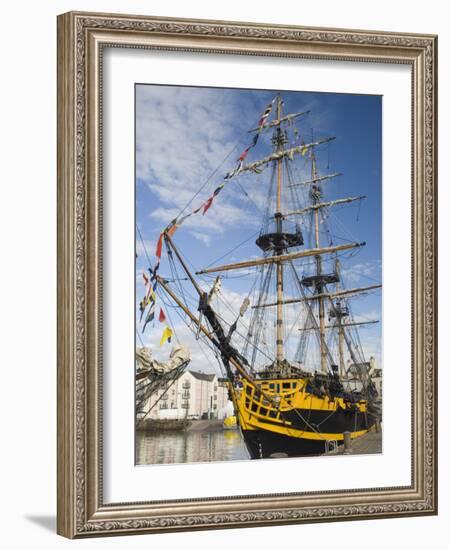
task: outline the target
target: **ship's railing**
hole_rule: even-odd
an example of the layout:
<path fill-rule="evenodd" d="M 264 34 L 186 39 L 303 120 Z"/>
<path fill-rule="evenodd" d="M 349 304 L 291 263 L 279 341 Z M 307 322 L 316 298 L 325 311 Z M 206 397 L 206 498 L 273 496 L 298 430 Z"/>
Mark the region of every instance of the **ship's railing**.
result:
<path fill-rule="evenodd" d="M 268 419 L 272 422 L 284 424 L 290 424 L 290 422 L 286 422 L 281 413 L 292 409 L 292 404 L 295 396 L 301 389 L 297 382 L 275 382 L 265 381 L 256 385 L 264 392 L 267 397 L 259 393 L 253 385 L 244 380 L 243 383 L 243 405 L 249 415 Z"/>
<path fill-rule="evenodd" d="M 304 400 L 304 396 L 312 398 L 311 394 L 307 394 L 308 383 L 306 379 L 291 382 L 265 380 L 256 382 L 256 387 L 250 382 L 243 379 L 239 399 L 241 411 L 246 413 L 250 420 L 252 416 L 256 420 L 264 422 L 268 421 L 273 424 L 292 425 L 293 423 L 287 420 L 284 413 L 294 410 L 298 408 L 299 402 Z M 357 408 L 361 414 L 366 413 L 367 406 L 366 401 L 362 400 L 356 403 L 350 403 L 339 397 L 332 398 L 327 395 L 314 398 L 323 403 L 329 411 L 339 409 L 352 409 Z M 257 391 L 258 387 L 263 393 Z"/>

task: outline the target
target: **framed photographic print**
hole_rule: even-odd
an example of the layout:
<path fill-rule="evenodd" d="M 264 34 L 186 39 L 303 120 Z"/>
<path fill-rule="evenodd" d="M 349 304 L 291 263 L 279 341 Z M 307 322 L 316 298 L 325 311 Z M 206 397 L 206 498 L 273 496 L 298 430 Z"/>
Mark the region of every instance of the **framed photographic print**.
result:
<path fill-rule="evenodd" d="M 58 533 L 74 537 L 436 514 L 436 481 L 436 36 L 430 36 L 71 12 L 58 18 Z"/>

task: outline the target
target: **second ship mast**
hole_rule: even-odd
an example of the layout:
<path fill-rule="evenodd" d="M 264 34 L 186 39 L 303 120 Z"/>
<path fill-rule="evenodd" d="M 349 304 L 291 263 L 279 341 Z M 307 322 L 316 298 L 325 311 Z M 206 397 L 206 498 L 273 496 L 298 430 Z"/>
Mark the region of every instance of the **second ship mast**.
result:
<path fill-rule="evenodd" d="M 317 254 L 315 257 L 316 267 L 316 275 L 315 290 L 318 295 L 319 317 L 320 351 L 320 364 L 322 373 L 327 371 L 327 354 L 325 346 L 325 320 L 324 299 L 322 295 L 323 291 L 322 262 L 321 254 Z M 312 170 L 312 180 L 315 180 L 315 184 L 311 187 L 310 195 L 313 205 L 317 205 L 322 196 L 322 191 L 320 185 L 316 181 L 318 177 L 315 153 L 313 148 L 311 152 Z M 318 250 L 320 246 L 319 231 L 319 208 L 315 208 L 312 212 L 314 219 L 315 246 Z"/>
<path fill-rule="evenodd" d="M 279 367 L 284 358 L 284 341 L 283 318 L 283 262 L 279 259 L 276 263 L 276 280 L 277 302 L 276 333 L 276 362 Z M 281 202 L 282 182 L 282 163 L 283 159 L 282 157 L 277 160 L 277 196 L 275 217 L 276 225 L 276 231 L 280 236 L 282 233 L 282 206 Z M 273 137 L 273 142 L 276 146 L 277 153 L 282 151 L 285 139 L 280 123 Z M 282 114 L 282 100 L 280 94 L 277 97 L 277 118 L 280 122 Z M 281 255 L 284 250 L 280 245 L 279 248 L 274 248 L 273 255 Z"/>
<path fill-rule="evenodd" d="M 334 137 L 316 139 L 312 138 L 309 143 L 284 147 L 289 143 L 287 134 L 283 126 L 295 118 L 308 113 L 308 111 L 283 115 L 283 99 L 279 93 L 276 98 L 276 120 L 269 123 L 259 131 L 274 129 L 272 137 L 273 151 L 270 155 L 239 167 L 239 174 L 247 172 L 256 172 L 273 162 L 275 183 L 274 210 L 271 218 L 274 222 L 273 232 L 267 228 L 261 232 L 256 242 L 257 246 L 265 253 L 263 257 L 246 260 L 234 263 L 209 267 L 196 272 L 197 275 L 229 271 L 274 264 L 276 302 L 265 300 L 250 307 L 256 309 L 275 306 L 275 350 L 273 367 L 277 371 L 282 371 L 286 362 L 285 349 L 284 305 L 305 302 L 313 319 L 313 326 L 298 330 L 315 330 L 319 337 L 319 367 L 321 372 L 327 373 L 334 364 L 326 337 L 328 328 L 338 328 L 338 359 L 340 375 L 345 375 L 343 344 L 347 345 L 354 363 L 356 360 L 354 349 L 345 331 L 345 327 L 371 323 L 357 322 L 345 323 L 344 317 L 349 316 L 348 309 L 339 298 L 358 294 L 378 288 L 382 285 L 371 285 L 366 287 L 345 289 L 340 285 L 340 266 L 337 258 L 332 274 L 323 272 L 323 254 L 336 254 L 364 246 L 366 242 L 350 242 L 342 244 L 324 243 L 320 237 L 320 223 L 323 219 L 321 211 L 333 206 L 360 200 L 365 196 L 354 196 L 327 201 L 323 200 L 322 182 L 341 175 L 337 173 L 323 175 L 319 174 L 315 152 L 316 147 L 334 140 Z M 296 274 L 296 279 L 302 289 L 300 297 L 284 299 L 285 268 L 289 265 L 294 271 L 293 259 L 314 257 L 314 273 L 300 277 Z M 284 168 L 289 179 L 289 187 L 304 185 L 308 186 L 310 203 L 289 211 L 282 211 Z M 310 179 L 296 183 L 292 182 L 288 170 L 288 163 L 296 155 L 304 155 L 309 151 L 311 166 Z M 302 234 L 297 223 L 295 232 L 285 231 L 283 222 L 291 217 L 310 215 L 312 237 L 309 249 L 298 248 L 305 244 Z M 334 324 L 326 324 L 326 306 L 329 300 L 329 321 L 334 318 Z M 317 300 L 318 316 L 312 313 L 311 304 Z M 336 289 L 332 291 L 328 290 L 328 285 L 336 285 Z M 303 294 L 306 288 L 310 289 L 311 294 Z M 295 247 L 297 251 L 288 251 Z"/>

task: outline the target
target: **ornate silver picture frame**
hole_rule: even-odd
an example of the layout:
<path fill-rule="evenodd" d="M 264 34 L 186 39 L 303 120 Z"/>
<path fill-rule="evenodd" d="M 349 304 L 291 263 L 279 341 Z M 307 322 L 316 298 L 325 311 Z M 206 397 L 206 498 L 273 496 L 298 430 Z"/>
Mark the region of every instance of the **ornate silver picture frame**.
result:
<path fill-rule="evenodd" d="M 437 514 L 437 265 L 436 205 L 437 161 L 437 36 L 428 35 L 297 27 L 248 23 L 160 18 L 123 15 L 69 12 L 58 17 L 58 524 L 58 533 L 69 538 L 330 521 L 428 515 Z M 336 62 L 398 64 L 410 67 L 411 105 L 411 228 L 411 311 L 404 313 L 411 325 L 410 375 L 411 379 L 410 458 L 411 484 L 398 486 L 304 491 L 298 490 L 244 495 L 220 494 L 204 497 L 155 499 L 149 490 L 145 501 L 114 502 L 105 500 L 105 449 L 103 441 L 106 410 L 103 406 L 104 387 L 103 290 L 106 277 L 103 264 L 104 220 L 103 132 L 104 52 L 110 48 L 131 51 L 197 52 L 206 55 L 237 55 L 247 59 L 261 57 Z M 134 364 L 128 368 L 132 376 Z"/>

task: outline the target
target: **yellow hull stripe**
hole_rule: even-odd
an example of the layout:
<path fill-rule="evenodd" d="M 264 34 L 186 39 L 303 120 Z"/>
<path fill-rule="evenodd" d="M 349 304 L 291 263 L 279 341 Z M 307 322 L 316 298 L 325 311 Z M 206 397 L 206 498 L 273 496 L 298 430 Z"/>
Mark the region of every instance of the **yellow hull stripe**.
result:
<path fill-rule="evenodd" d="M 285 381 L 277 380 L 271 380 L 258 385 L 268 395 L 273 399 L 277 394 L 280 399 L 279 407 L 275 408 L 272 404 L 255 392 L 253 384 L 243 381 L 243 388 L 234 394 L 235 407 L 238 412 L 238 422 L 242 430 L 262 430 L 294 438 L 313 440 L 342 441 L 344 437 L 343 433 L 323 433 L 309 429 L 302 430 L 291 427 L 291 423 L 282 419 L 282 413 L 296 409 L 315 410 L 325 410 L 331 413 L 340 408 L 347 410 L 348 406 L 341 397 L 331 400 L 326 396 L 318 397 L 306 391 L 306 380 L 302 379 L 290 380 L 289 387 L 285 389 Z M 359 414 L 366 413 L 366 401 L 360 400 L 355 406 Z M 368 433 L 372 428 L 351 432 L 350 438 L 354 439 Z"/>
<path fill-rule="evenodd" d="M 294 438 L 313 440 L 319 440 L 342 441 L 344 437 L 343 433 L 325 433 L 296 429 L 286 426 L 273 425 L 262 422 L 258 422 L 256 418 L 252 418 L 249 422 L 245 422 L 241 415 L 239 419 L 242 430 L 246 430 L 250 431 L 255 430 L 262 430 Z M 373 427 L 371 428 L 353 432 L 350 433 L 351 440 L 357 438 L 369 432 Z"/>

